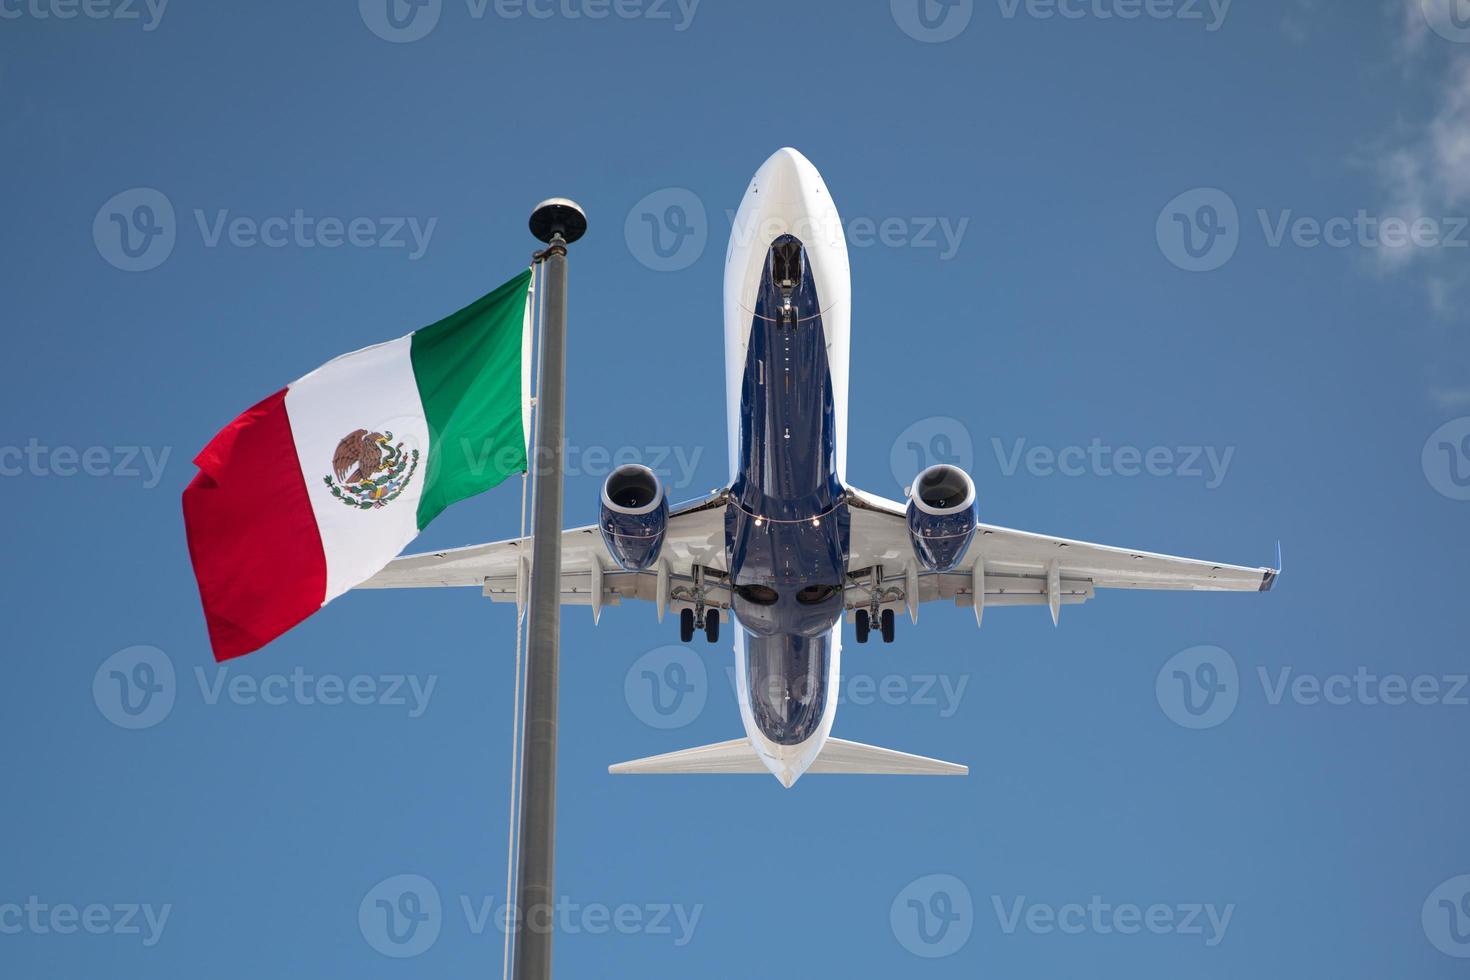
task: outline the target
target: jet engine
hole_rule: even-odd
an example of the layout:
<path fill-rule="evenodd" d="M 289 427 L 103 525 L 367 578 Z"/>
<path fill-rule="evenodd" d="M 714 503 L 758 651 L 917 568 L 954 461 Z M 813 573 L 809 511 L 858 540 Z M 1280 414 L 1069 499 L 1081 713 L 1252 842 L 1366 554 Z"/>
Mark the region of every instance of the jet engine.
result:
<path fill-rule="evenodd" d="M 978 509 L 973 481 L 965 472 L 951 465 L 939 464 L 923 470 L 910 488 L 906 522 L 915 554 L 922 566 L 931 571 L 944 572 L 953 570 L 963 558 L 977 528 Z"/>
<path fill-rule="evenodd" d="M 599 527 L 607 550 L 623 570 L 640 571 L 651 567 L 659 555 L 668 523 L 669 507 L 662 485 L 655 473 L 647 467 L 635 464 L 617 467 L 607 478 L 602 489 Z"/>

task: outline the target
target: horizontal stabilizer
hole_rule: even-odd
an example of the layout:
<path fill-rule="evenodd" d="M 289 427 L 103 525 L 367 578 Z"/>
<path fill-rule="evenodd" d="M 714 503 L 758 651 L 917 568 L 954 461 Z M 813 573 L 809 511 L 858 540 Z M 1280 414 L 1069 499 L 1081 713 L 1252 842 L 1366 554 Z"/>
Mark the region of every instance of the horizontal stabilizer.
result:
<path fill-rule="evenodd" d="M 825 774 L 945 775 L 956 776 L 968 775 L 968 766 L 840 739 L 829 738 L 821 753 L 809 769 L 808 773 Z"/>
<path fill-rule="evenodd" d="M 933 775 L 968 775 L 967 766 L 830 737 L 807 774 Z M 769 774 L 749 740 L 742 738 L 621 763 L 608 767 L 612 774 Z"/>

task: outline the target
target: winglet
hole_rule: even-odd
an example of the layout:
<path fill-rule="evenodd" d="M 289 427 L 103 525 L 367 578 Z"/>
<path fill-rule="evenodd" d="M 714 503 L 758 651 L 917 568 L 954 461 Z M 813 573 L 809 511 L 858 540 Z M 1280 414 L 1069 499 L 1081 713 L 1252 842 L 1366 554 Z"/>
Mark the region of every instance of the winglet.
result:
<path fill-rule="evenodd" d="M 1265 570 L 1262 583 L 1259 591 L 1266 592 L 1271 591 L 1283 569 L 1281 542 L 1277 540 L 1275 568 Z"/>

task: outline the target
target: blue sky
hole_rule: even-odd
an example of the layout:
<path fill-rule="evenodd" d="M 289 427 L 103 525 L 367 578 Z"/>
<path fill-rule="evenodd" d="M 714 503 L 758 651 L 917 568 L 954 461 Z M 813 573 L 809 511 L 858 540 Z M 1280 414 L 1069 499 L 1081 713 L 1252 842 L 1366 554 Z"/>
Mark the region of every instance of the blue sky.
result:
<path fill-rule="evenodd" d="M 727 646 L 678 648 L 676 630 L 639 606 L 567 613 L 563 633 L 558 972 L 652 976 L 1463 976 L 1470 943 L 1463 538 L 1470 499 L 1470 346 L 1465 342 L 1470 186 L 1470 11 L 1449 1 L 1224 3 L 1113 0 L 813 3 L 597 0 L 329 4 L 0 0 L 0 111 L 7 222 L 0 243 L 9 367 L 0 398 L 8 678 L 0 688 L 0 971 L 9 976 L 469 976 L 498 970 L 501 934 L 483 916 L 503 904 L 514 619 L 470 592 L 350 594 L 266 650 L 219 669 L 210 659 L 178 510 L 193 454 L 233 415 L 330 357 L 428 324 L 515 274 L 533 249 L 524 219 L 540 198 L 573 195 L 592 219 L 573 256 L 567 521 L 591 520 L 601 477 L 618 454 L 659 467 L 679 498 L 725 482 L 720 288 L 729 217 L 755 168 L 779 145 L 797 145 L 825 175 L 853 239 L 853 349 L 849 480 L 889 496 L 927 459 L 955 459 L 974 472 L 986 521 L 1130 547 L 1266 565 L 1282 541 L 1287 572 L 1272 595 L 1105 594 L 1051 624 L 1043 609 L 992 610 L 980 632 L 967 610 L 931 607 L 890 646 L 849 646 L 836 735 L 968 763 L 967 780 L 804 779 L 790 792 L 768 778 L 612 779 L 608 763 L 739 735 Z M 513 535 L 520 497 L 510 485 L 446 512 L 418 542 L 428 549 Z M 679 667 L 684 701 L 644 683 Z"/>

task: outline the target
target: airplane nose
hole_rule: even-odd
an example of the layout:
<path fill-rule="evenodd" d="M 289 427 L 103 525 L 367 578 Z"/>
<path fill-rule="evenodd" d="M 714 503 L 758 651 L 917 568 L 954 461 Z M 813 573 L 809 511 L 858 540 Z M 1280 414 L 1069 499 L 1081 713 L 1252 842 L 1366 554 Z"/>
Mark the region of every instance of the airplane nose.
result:
<path fill-rule="evenodd" d="M 821 246 L 846 251 L 845 232 L 822 177 L 809 160 L 793 147 L 783 147 L 770 156 L 757 172 L 742 208 L 739 221 L 751 223 L 744 231 L 746 238 L 757 238 L 765 245 L 783 235 L 793 235 L 809 250 Z"/>
<path fill-rule="evenodd" d="M 760 168 L 757 185 L 762 194 L 780 202 L 794 202 L 803 198 L 805 191 L 816 171 L 808 159 L 793 147 L 783 147 L 775 152 Z"/>
<path fill-rule="evenodd" d="M 768 159 L 767 164 L 774 167 L 782 168 L 793 173 L 812 166 L 805 156 L 797 149 L 787 146 L 777 150 Z"/>

